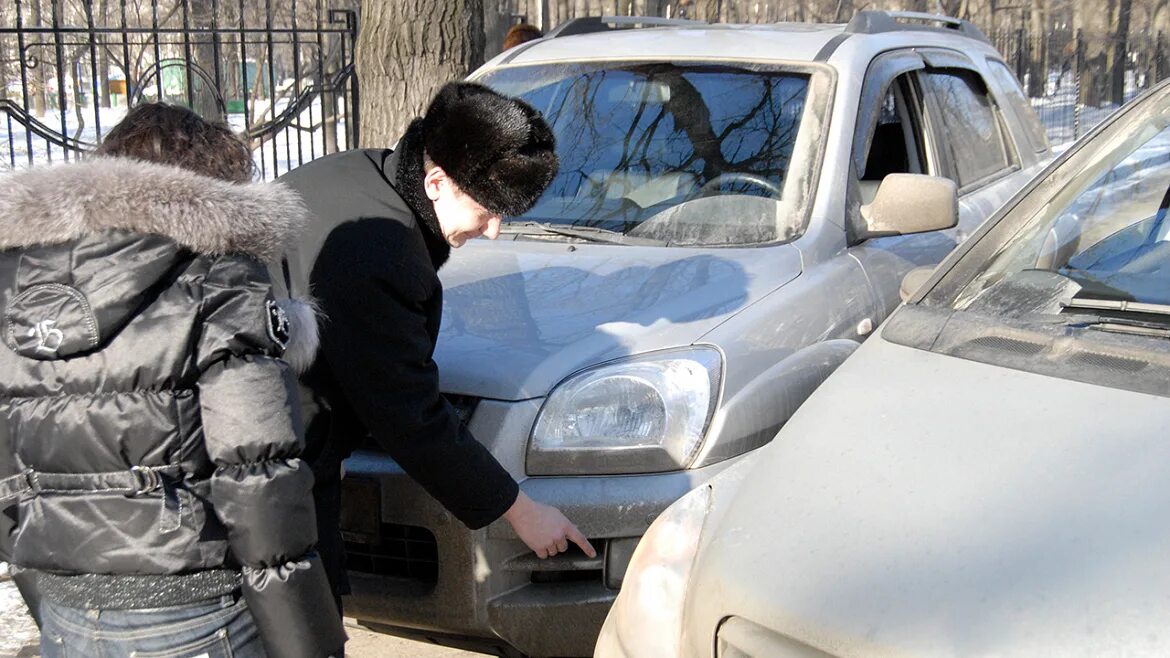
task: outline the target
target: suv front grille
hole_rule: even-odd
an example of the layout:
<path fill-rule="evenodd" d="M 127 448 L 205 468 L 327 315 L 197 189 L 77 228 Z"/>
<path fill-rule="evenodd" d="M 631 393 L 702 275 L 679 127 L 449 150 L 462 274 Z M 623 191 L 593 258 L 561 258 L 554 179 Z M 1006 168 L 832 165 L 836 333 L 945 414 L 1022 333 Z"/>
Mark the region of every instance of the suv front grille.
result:
<path fill-rule="evenodd" d="M 381 526 L 380 541 L 377 545 L 352 542 L 345 543 L 347 569 L 351 571 L 403 579 L 434 585 L 437 581 L 437 543 L 434 535 L 427 529 L 415 526 L 384 523 Z"/>

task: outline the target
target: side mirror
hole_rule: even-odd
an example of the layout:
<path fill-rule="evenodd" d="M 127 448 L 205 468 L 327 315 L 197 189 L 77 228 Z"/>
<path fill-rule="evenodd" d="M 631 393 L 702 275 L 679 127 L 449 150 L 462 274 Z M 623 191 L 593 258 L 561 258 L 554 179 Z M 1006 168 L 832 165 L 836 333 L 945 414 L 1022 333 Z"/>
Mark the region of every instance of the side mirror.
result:
<path fill-rule="evenodd" d="M 919 233 L 954 227 L 958 221 L 957 185 L 954 181 L 945 178 L 918 174 L 889 174 L 882 181 L 872 202 L 861 207 L 860 211 L 863 222 L 856 237 L 860 240 L 881 237 Z"/>
<path fill-rule="evenodd" d="M 900 285 L 900 297 L 903 302 L 907 301 L 930 277 L 936 267 L 932 265 L 916 267 L 911 270 L 904 276 Z"/>

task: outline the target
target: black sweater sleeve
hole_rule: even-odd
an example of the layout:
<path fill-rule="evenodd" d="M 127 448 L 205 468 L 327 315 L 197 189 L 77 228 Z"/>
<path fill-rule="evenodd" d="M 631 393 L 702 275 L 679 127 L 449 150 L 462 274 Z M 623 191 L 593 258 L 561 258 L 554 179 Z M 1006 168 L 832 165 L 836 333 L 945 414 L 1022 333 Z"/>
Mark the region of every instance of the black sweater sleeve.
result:
<path fill-rule="evenodd" d="M 322 328 L 322 353 L 346 403 L 380 446 L 388 452 L 411 477 L 470 529 L 480 528 L 498 519 L 516 499 L 519 486 L 495 458 L 472 436 L 440 392 L 438 370 L 433 358 L 434 344 L 427 317 L 441 292 L 437 279 L 426 275 L 427 263 L 418 261 L 413 230 L 394 221 L 366 220 L 338 228 L 325 243 L 314 268 L 313 289 L 326 319 Z"/>

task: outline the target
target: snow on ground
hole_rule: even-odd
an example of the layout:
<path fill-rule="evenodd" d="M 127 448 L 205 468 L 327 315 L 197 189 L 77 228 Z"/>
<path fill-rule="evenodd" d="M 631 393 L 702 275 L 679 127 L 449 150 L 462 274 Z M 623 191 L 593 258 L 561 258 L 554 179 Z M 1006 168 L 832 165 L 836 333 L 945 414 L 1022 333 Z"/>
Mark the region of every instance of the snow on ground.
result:
<path fill-rule="evenodd" d="M 1045 97 L 1030 99 L 1033 108 L 1045 128 L 1051 143 L 1054 147 L 1064 147 L 1085 134 L 1115 111 L 1119 106 L 1110 104 L 1099 107 L 1081 106 L 1079 118 L 1077 114 L 1077 89 L 1071 72 L 1061 75 L 1054 73 L 1048 78 Z M 1126 103 L 1132 100 L 1144 91 L 1135 79 L 1132 72 L 1127 72 L 1125 96 Z"/>
<path fill-rule="evenodd" d="M 39 635 L 34 623 L 27 613 L 23 600 L 14 584 L 8 576 L 8 566 L 0 562 L 0 636 L 0 657 L 12 658 L 18 656 L 22 658 L 38 655 L 36 648 L 39 641 Z"/>

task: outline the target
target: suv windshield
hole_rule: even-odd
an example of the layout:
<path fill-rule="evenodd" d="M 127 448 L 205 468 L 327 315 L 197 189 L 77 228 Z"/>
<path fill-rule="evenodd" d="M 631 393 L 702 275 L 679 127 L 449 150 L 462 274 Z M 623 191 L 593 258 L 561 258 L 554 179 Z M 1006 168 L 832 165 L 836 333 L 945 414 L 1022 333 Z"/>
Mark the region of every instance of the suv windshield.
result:
<path fill-rule="evenodd" d="M 996 309 L 1012 315 L 1059 313 L 1085 309 L 1134 310 L 1159 316 L 1158 307 L 1170 304 L 1170 221 L 1166 220 L 1170 197 L 1170 135 L 1165 114 L 1170 110 L 1170 97 L 1163 93 L 1160 99 L 1124 117 L 1112 133 L 1104 133 L 1050 175 L 1052 186 L 1039 188 L 1032 194 L 1044 197 L 1024 206 L 1035 209 L 1031 217 L 1021 223 L 954 298 L 954 309 Z"/>
<path fill-rule="evenodd" d="M 594 237 L 602 241 L 634 244 L 701 245 L 755 244 L 795 238 L 802 228 L 801 203 L 808 176 L 787 176 L 796 151 L 810 85 L 811 74 L 727 65 L 622 62 L 618 63 L 576 63 L 510 67 L 495 70 L 476 80 L 508 95 L 519 96 L 544 114 L 556 136 L 561 171 L 531 211 L 506 223 L 505 230 L 553 236 Z M 591 233 L 563 229 L 592 229 Z"/>

